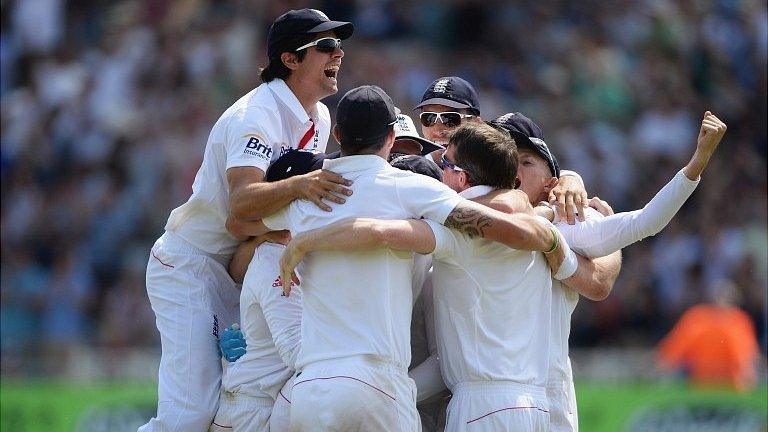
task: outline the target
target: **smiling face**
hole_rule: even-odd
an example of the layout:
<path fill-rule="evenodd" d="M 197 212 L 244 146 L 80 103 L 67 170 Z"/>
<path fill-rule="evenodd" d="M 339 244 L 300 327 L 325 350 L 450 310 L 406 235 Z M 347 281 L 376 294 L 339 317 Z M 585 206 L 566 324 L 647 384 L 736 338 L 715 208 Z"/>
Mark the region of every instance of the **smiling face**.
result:
<path fill-rule="evenodd" d="M 297 55 L 285 52 L 282 56 L 283 61 L 292 72 L 286 81 L 300 99 L 304 98 L 310 101 L 317 101 L 338 91 L 338 84 L 337 79 L 344 52 L 341 48 L 336 48 L 332 53 L 322 52 L 313 46 L 305 49 L 306 53 L 303 60 L 299 61 Z M 316 34 L 312 40 L 316 40 L 329 37 L 337 37 L 333 31 L 327 31 Z"/>
<path fill-rule="evenodd" d="M 441 145 L 446 146 L 451 135 L 459 125 L 452 127 L 448 127 L 438 120 L 433 126 L 424 126 L 422 123 L 422 135 L 427 139 Z M 420 114 L 423 112 L 435 112 L 439 113 L 444 112 L 458 112 L 464 114 L 473 114 L 467 109 L 459 109 L 450 107 L 443 105 L 435 105 L 431 104 L 422 106 Z M 465 121 L 476 121 L 480 119 L 477 115 L 473 117 L 462 119 L 462 123 Z"/>
<path fill-rule="evenodd" d="M 442 182 L 455 191 L 460 193 L 469 187 L 467 181 L 466 174 L 453 168 L 447 166 L 443 166 L 443 175 Z M 456 153 L 456 145 L 449 145 L 444 152 L 443 156 L 448 163 L 455 163 Z"/>
<path fill-rule="evenodd" d="M 520 183 L 519 189 L 527 194 L 532 205 L 536 206 L 539 202 L 547 200 L 548 193 L 557 182 L 557 178 L 552 176 L 546 160 L 525 146 L 518 147 L 519 161 L 517 178 L 519 179 Z"/>

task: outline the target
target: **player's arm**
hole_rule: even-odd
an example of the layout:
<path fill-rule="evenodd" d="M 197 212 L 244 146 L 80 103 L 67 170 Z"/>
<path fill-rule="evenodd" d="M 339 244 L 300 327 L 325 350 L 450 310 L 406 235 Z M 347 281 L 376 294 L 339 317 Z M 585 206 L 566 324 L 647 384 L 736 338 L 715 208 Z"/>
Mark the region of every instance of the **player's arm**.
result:
<path fill-rule="evenodd" d="M 362 218 L 356 218 L 339 221 L 325 227 L 305 232 L 292 239 L 288 244 L 280 260 L 280 272 L 282 280 L 291 280 L 295 283 L 299 283 L 293 271 L 306 254 L 315 251 L 329 250 L 349 252 L 370 250 L 380 248 L 387 248 L 395 250 L 422 253 L 431 253 L 435 247 L 435 236 L 428 224 L 420 220 L 385 220 Z M 286 294 L 290 293 L 290 288 L 284 284 L 284 290 Z"/>
<path fill-rule="evenodd" d="M 253 258 L 256 248 L 264 242 L 268 242 L 286 244 L 290 238 L 289 231 L 272 231 L 268 233 L 249 238 L 238 246 L 228 267 L 229 274 L 235 283 L 242 284 L 246 272 L 250 263 Z"/>
<path fill-rule="evenodd" d="M 620 271 L 621 265 L 621 252 L 617 251 L 607 256 L 590 259 L 577 255 L 578 265 L 576 272 L 571 277 L 561 280 L 565 285 L 587 298 L 596 301 L 601 301 L 607 298 L 612 289 Z"/>
<path fill-rule="evenodd" d="M 697 145 L 694 154 L 688 164 L 682 170 L 683 174 L 689 179 L 693 181 L 698 181 L 701 175 L 707 166 L 711 157 L 715 152 L 728 127 L 722 121 L 709 111 L 705 111 L 697 141 Z"/>
<path fill-rule="evenodd" d="M 344 196 L 351 195 L 352 191 L 344 186 L 350 186 L 352 182 L 331 171 L 323 170 L 317 170 L 307 174 L 295 176 L 281 181 L 269 182 L 264 181 L 265 171 L 255 167 L 240 167 L 227 169 L 227 179 L 229 187 L 230 207 L 230 214 L 236 219 L 244 221 L 250 221 L 262 218 L 275 212 L 296 199 L 306 199 L 313 202 L 320 208 L 331 212 L 331 208 L 324 200 L 341 204 L 345 202 Z"/>
<path fill-rule="evenodd" d="M 417 390 L 417 395 L 416 402 L 421 402 L 441 392 L 447 388 L 442 376 L 437 355 L 433 354 L 424 361 L 408 372 L 409 377 L 414 380 Z"/>
<path fill-rule="evenodd" d="M 506 213 L 520 213 L 533 214 L 533 209 L 526 194 L 520 190 L 512 189 L 497 189 L 485 195 L 470 200 L 491 208 Z"/>

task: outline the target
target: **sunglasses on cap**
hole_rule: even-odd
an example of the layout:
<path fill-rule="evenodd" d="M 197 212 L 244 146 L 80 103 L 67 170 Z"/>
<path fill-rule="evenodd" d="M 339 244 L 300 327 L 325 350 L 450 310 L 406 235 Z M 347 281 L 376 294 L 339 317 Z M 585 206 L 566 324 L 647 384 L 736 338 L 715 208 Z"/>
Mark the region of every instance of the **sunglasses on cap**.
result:
<path fill-rule="evenodd" d="M 475 117 L 472 115 L 464 114 L 457 112 L 422 112 L 419 117 L 422 125 L 426 127 L 434 126 L 438 120 L 445 126 L 451 128 L 459 126 L 464 118 L 468 118 Z"/>
<path fill-rule="evenodd" d="M 304 49 L 309 48 L 314 46 L 317 51 L 325 53 L 333 53 L 337 48 L 340 49 L 342 44 L 342 40 L 337 38 L 329 37 L 325 37 L 303 45 L 294 51 L 300 51 Z"/>
<path fill-rule="evenodd" d="M 455 171 L 462 172 L 466 171 L 455 164 L 447 160 L 444 153 L 443 153 L 440 158 L 439 163 L 438 161 L 438 166 L 442 169 L 448 168 Z"/>

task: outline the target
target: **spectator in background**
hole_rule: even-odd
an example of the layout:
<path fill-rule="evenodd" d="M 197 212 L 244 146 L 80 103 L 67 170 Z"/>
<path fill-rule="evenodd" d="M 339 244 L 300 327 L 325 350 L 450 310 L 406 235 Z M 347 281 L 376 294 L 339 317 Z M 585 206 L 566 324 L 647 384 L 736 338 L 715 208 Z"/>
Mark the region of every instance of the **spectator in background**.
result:
<path fill-rule="evenodd" d="M 669 335 L 660 343 L 658 359 L 660 367 L 667 370 L 682 369 L 695 386 L 727 386 L 739 391 L 745 391 L 753 388 L 756 382 L 755 368 L 759 353 L 754 325 L 749 316 L 735 305 L 738 299 L 736 286 L 730 281 L 717 282 L 714 292 L 714 298 L 711 303 L 695 305 L 684 313 Z"/>

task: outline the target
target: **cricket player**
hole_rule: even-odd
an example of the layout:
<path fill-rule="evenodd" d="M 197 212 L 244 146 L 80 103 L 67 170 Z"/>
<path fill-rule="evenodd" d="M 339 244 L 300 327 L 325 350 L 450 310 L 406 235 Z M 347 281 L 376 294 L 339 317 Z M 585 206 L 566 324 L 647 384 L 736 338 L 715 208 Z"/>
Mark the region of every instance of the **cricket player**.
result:
<path fill-rule="evenodd" d="M 568 339 L 570 331 L 571 316 L 576 306 L 580 294 L 593 300 L 603 300 L 609 295 L 618 272 L 616 266 L 620 259 L 619 250 L 644 238 L 660 232 L 677 212 L 697 186 L 700 176 L 725 133 L 727 126 L 708 110 L 704 115 L 694 154 L 688 163 L 643 209 L 614 215 L 609 206 L 597 198 L 591 200 L 594 205 L 604 209 L 606 218 L 589 207 L 586 221 L 571 225 L 556 221 L 556 225 L 574 250 L 584 257 L 595 258 L 591 262 L 595 269 L 595 279 L 599 282 L 586 288 L 569 280 L 561 282 L 553 281 L 552 333 L 551 338 L 552 347 L 547 392 L 550 403 L 550 431 L 578 431 L 578 417 L 571 365 L 568 355 Z M 496 118 L 493 123 L 508 130 L 518 143 L 520 158 L 519 176 L 521 189 L 527 194 L 532 204 L 541 202 L 556 182 L 558 166 L 555 158 L 543 140 L 541 129 L 530 119 L 519 113 L 509 113 Z"/>
<path fill-rule="evenodd" d="M 412 254 L 380 249 L 368 253 L 348 254 L 332 252 L 314 254 L 303 262 L 299 270 L 303 277 L 302 308 L 302 344 L 291 402 L 291 430 L 334 430 L 411 431 L 420 429 L 415 406 L 415 387 L 405 371 L 410 361 L 409 328 L 412 302 L 411 275 L 413 268 Z M 377 86 L 363 86 L 349 91 L 339 103 L 334 137 L 340 142 L 342 158 L 324 161 L 324 167 L 353 180 L 354 193 L 343 206 L 335 206 L 331 213 L 314 210 L 304 201 L 295 201 L 286 208 L 262 220 L 265 230 L 291 229 L 292 236 L 351 216 L 397 218 L 428 218 L 474 236 L 481 236 L 523 249 L 546 251 L 557 243 L 553 227 L 544 220 L 527 215 L 506 215 L 462 198 L 444 185 L 427 177 L 392 168 L 385 160 L 393 144 L 396 115 L 391 99 Z M 286 294 L 290 294 L 290 284 L 282 283 Z"/>
<path fill-rule="evenodd" d="M 298 148 L 324 151 L 330 131 L 329 111 L 319 100 L 337 91 L 337 78 L 343 55 L 341 40 L 351 36 L 354 29 L 351 23 L 331 21 L 319 10 L 303 9 L 285 13 L 274 21 L 268 35 L 269 65 L 260 73 L 264 83 L 244 96 L 223 113 L 210 132 L 202 164 L 195 178 L 192 195 L 187 202 L 171 212 L 163 234 L 152 247 L 147 268 L 147 291 L 161 338 L 162 352 L 159 373 L 157 414 L 139 431 L 205 431 L 210 426 L 217 408 L 222 367 L 217 350 L 218 324 L 236 321 L 239 293 L 227 272 L 227 264 L 242 239 L 229 233 L 227 227 L 236 233 L 241 222 L 270 214 L 297 198 L 306 199 L 324 211 L 331 211 L 328 202 L 341 203 L 349 190 L 344 188 L 345 180 L 336 174 L 320 170 L 275 183 L 263 183 L 264 175 L 270 162 L 289 150 Z"/>
<path fill-rule="evenodd" d="M 419 119 L 422 126 L 422 133 L 425 138 L 445 147 L 451 135 L 458 127 L 464 124 L 477 124 L 483 122 L 477 92 L 469 82 L 457 76 L 440 77 L 432 82 L 424 92 L 420 102 L 414 109 L 419 111 Z M 557 184 L 551 189 L 547 200 L 558 208 L 569 224 L 574 224 L 576 219 L 583 220 L 582 214 L 588 203 L 587 196 L 583 181 L 578 173 L 568 170 L 561 170 Z M 429 155 L 435 162 L 439 162 L 443 152 L 438 150 L 433 152 Z"/>
<path fill-rule="evenodd" d="M 308 251 L 329 249 L 358 250 L 386 246 L 401 250 L 423 241 L 415 251 L 434 254 L 433 282 L 440 361 L 444 376 L 454 394 L 448 412 L 447 430 L 464 430 L 468 428 L 493 431 L 510 430 L 547 430 L 549 423 L 545 385 L 548 371 L 551 294 L 551 273 L 541 254 L 520 250 L 455 232 L 433 222 L 401 221 L 380 221 L 358 218 L 298 236 L 288 247 L 281 261 L 281 271 L 285 279 L 293 266 Z M 479 196 L 494 188 L 513 188 L 516 176 L 517 155 L 513 140 L 489 126 L 461 127 L 451 138 L 449 148 L 455 148 L 460 159 L 449 168 L 461 174 L 457 182 L 463 196 Z M 575 256 L 567 250 L 567 245 L 562 242 L 549 251 L 564 254 L 554 267 L 558 278 L 568 278 L 576 269 Z M 567 264 L 562 260 L 567 252 L 570 256 Z M 382 231 L 370 230 L 369 226 L 378 226 Z"/>
<path fill-rule="evenodd" d="M 235 360 L 223 373 L 220 404 L 211 428 L 211 432 L 228 431 L 251 431 L 288 430 L 288 411 L 274 419 L 272 415 L 276 402 L 288 401 L 281 389 L 293 375 L 296 361 L 301 344 L 301 291 L 298 287 L 295 294 L 287 298 L 282 295 L 282 287 L 277 278 L 279 271 L 279 258 L 289 238 L 286 231 L 273 231 L 245 242 L 238 248 L 229 267 L 233 279 L 243 283 L 240 298 L 240 320 L 247 347 L 245 354 Z M 305 151 L 291 151 L 279 158 L 267 169 L 265 181 L 273 182 L 308 173 L 321 168 L 325 154 Z"/>

